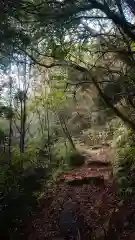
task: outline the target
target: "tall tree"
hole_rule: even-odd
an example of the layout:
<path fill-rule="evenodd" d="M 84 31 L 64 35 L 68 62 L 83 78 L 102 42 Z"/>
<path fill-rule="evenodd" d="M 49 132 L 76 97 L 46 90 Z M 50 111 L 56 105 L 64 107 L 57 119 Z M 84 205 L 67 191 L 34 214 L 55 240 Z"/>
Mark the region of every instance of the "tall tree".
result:
<path fill-rule="evenodd" d="M 71 69 L 75 69 L 83 75 L 82 83 L 87 81 L 95 86 L 100 96 L 103 98 L 107 105 L 113 109 L 115 113 L 134 129 L 135 129 L 134 121 L 125 114 L 123 114 L 104 92 L 105 81 L 109 80 L 120 81 L 124 86 L 123 90 L 127 93 L 127 83 L 133 86 L 134 84 L 134 50 L 133 45 L 135 41 L 134 23 L 135 5 L 134 0 L 129 1 L 127 0 L 100 0 L 90 0 L 84 1 L 80 0 L 74 1 L 65 0 L 61 1 L 50 0 L 44 1 L 22 1 L 15 3 L 6 0 L 6 4 L 2 2 L 1 7 L 4 13 L 2 22 L 4 31 L 2 33 L 3 44 L 8 48 L 6 53 L 10 53 L 7 59 L 11 61 L 10 55 L 18 61 L 21 54 L 27 54 L 33 62 L 49 68 L 57 65 L 66 67 Z M 78 56 L 74 56 L 72 48 L 78 45 L 80 50 L 84 49 L 86 55 L 91 57 L 91 61 L 80 58 L 80 53 Z M 130 94 L 127 94 L 129 104 L 134 108 L 133 97 L 133 91 L 130 90 Z M 8 35 L 11 35 L 10 39 L 8 41 Z M 3 49 L 2 44 L 0 49 Z"/>
<path fill-rule="evenodd" d="M 25 146 L 26 134 L 29 128 L 29 124 L 31 121 L 28 124 L 28 111 L 27 113 L 28 98 L 29 92 L 28 94 L 30 82 L 30 73 L 31 69 L 29 64 L 26 61 L 26 56 L 24 56 L 24 59 L 23 64 L 22 64 L 18 66 L 18 70 L 17 85 L 18 87 L 15 94 L 14 99 L 14 106 L 16 113 L 14 120 L 15 126 L 20 135 L 20 152 L 23 153 L 24 153 L 25 149 Z"/>
<path fill-rule="evenodd" d="M 36 49 L 33 48 L 34 56 L 30 51 L 26 51 L 34 62 L 46 67 L 49 68 L 56 66 L 56 65 L 74 69 L 83 75 L 81 80 L 82 84 L 86 82 L 95 86 L 99 94 L 110 108 L 112 108 L 115 113 L 119 117 L 134 129 L 135 129 L 135 124 L 129 116 L 120 111 L 114 102 L 113 103 L 104 91 L 105 83 L 112 81 L 116 82 L 121 82 L 121 85 L 126 93 L 127 97 L 133 93 L 133 91 L 127 92 L 126 88 L 127 84 L 134 85 L 134 79 L 133 75 L 134 67 L 134 51 L 131 45 L 135 42 L 134 23 L 133 19 L 134 17 L 134 1 L 124 1 L 116 0 L 112 1 L 106 0 L 96 1 L 98 0 L 82 1 L 70 1 L 66 0 L 64 1 L 52 1 L 40 2 L 39 6 L 37 2 L 30 3 L 27 9 L 23 10 L 27 12 L 30 20 L 32 17 L 35 22 L 32 27 L 33 31 L 33 38 L 40 44 L 36 45 Z M 83 50 L 88 57 L 90 56 L 91 60 L 80 58 L 80 55 L 74 55 L 72 50 L 74 46 L 78 46 L 80 49 L 80 53 Z M 122 93 L 119 94 L 123 97 Z M 39 27 L 37 32 L 37 26 Z"/>

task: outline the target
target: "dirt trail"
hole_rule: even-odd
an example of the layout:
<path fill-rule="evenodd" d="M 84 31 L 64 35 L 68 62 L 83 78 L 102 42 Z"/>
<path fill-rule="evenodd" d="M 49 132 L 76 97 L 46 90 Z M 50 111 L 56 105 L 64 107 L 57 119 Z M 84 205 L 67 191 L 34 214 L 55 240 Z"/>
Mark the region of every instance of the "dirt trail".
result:
<path fill-rule="evenodd" d="M 62 176 L 62 180 L 65 180 L 65 182 L 59 184 L 53 192 L 53 195 L 50 201 L 50 205 L 46 207 L 46 195 L 45 197 L 44 204 L 42 207 L 40 212 L 34 217 L 30 223 L 27 228 L 27 233 L 28 237 L 23 238 L 25 239 L 32 240 L 44 240 L 42 239 L 51 240 L 56 238 L 59 234 L 59 214 L 64 204 L 70 196 L 77 202 L 79 207 L 78 214 L 83 215 L 85 224 L 85 234 L 82 240 L 93 239 L 105 239 L 105 234 L 105 233 L 109 227 L 109 221 L 111 217 L 112 213 L 117 207 L 118 199 L 117 192 L 117 188 L 113 182 L 112 173 L 112 169 L 111 164 L 109 161 L 109 149 L 107 148 L 98 149 L 90 151 L 86 149 L 80 147 L 79 150 L 85 155 L 86 159 L 85 165 L 81 168 L 72 171 Z M 82 179 L 86 178 L 90 178 L 99 179 L 103 179 L 103 181 L 97 183 L 95 180 L 86 185 L 85 183 L 77 185 L 78 184 L 73 185 L 69 184 L 76 179 Z M 116 236 L 112 234 L 113 240 Z M 122 239 L 132 239 L 130 238 L 119 238 Z M 112 238 L 106 238 L 107 240 Z"/>
<path fill-rule="evenodd" d="M 85 157 L 85 163 L 83 167 L 79 168 L 69 172 L 69 173 L 62 176 L 63 178 L 64 179 L 68 181 L 68 182 L 73 180 L 74 179 L 80 179 L 89 178 L 89 179 L 94 177 L 95 178 L 101 178 L 105 180 L 111 180 L 112 178 L 112 174 L 111 157 L 111 151 L 109 147 L 100 147 L 97 149 L 89 149 L 83 146 L 78 146 L 77 148 L 80 153 Z"/>

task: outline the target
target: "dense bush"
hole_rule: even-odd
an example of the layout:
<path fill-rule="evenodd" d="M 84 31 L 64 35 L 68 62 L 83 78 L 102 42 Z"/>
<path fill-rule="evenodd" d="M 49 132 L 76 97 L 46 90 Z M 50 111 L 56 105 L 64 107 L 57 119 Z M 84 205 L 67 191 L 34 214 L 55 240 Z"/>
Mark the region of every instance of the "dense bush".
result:
<path fill-rule="evenodd" d="M 66 164 L 66 159 L 68 155 L 69 151 L 70 153 L 71 148 L 69 144 L 70 143 L 64 142 L 63 138 L 61 141 L 56 143 L 56 145 L 55 143 L 53 147 L 52 154 L 53 158 L 55 158 L 55 162 L 54 163 L 55 167 L 57 167 L 61 165 Z"/>
<path fill-rule="evenodd" d="M 119 126 L 121 127 L 115 132 L 112 146 L 115 152 L 115 157 L 113 163 L 114 168 L 114 172 L 120 188 L 120 195 L 124 198 L 129 197 L 129 195 L 131 195 L 135 194 L 134 188 L 135 176 L 134 168 L 135 166 L 135 136 L 134 132 L 127 128 L 123 126 Z"/>
<path fill-rule="evenodd" d="M 112 147 L 117 149 L 120 148 L 124 148 L 128 146 L 129 146 L 132 141 L 132 134 L 130 133 L 130 129 L 129 131 L 126 127 L 122 126 L 120 126 L 114 133 L 112 144 Z"/>
<path fill-rule="evenodd" d="M 135 193 L 135 188 L 134 190 L 135 184 L 134 186 L 135 180 L 135 147 L 128 147 L 120 151 L 119 152 L 118 157 L 119 155 L 119 161 L 116 175 L 117 177 L 120 188 L 120 193 L 123 198 L 125 198 L 130 195 L 134 195 Z"/>
<path fill-rule="evenodd" d="M 61 173 L 68 170 L 73 167 L 78 166 L 84 163 L 84 159 L 77 152 L 72 149 L 69 143 L 65 143 L 63 142 L 56 143 L 52 149 L 51 147 L 51 155 L 48 159 L 43 154 L 42 159 L 45 162 L 41 161 L 40 162 L 42 153 L 44 154 L 44 149 L 35 148 L 31 145 L 27 146 L 26 152 L 24 154 L 20 154 L 18 149 L 16 148 L 12 150 L 12 161 L 8 164 L 1 165 L 0 172 L 0 234 L 7 237 L 12 239 L 16 239 L 18 235 L 17 234 L 21 226 L 26 218 L 34 211 L 38 204 L 39 199 L 43 189 L 48 181 L 48 179 L 52 179 L 53 182 Z"/>
<path fill-rule="evenodd" d="M 20 155 L 17 149 L 12 152 L 12 161 L 10 164 L 2 165 L 0 168 L 0 233 L 10 239 L 16 239 L 17 236 L 16 233 L 21 225 L 28 215 L 30 215 L 37 205 L 38 201 L 37 197 L 40 192 L 46 180 L 47 175 L 46 173 L 46 169 L 42 167 L 35 161 L 34 156 L 27 152 Z"/>
<path fill-rule="evenodd" d="M 84 157 L 80 155 L 77 151 L 73 150 L 70 144 L 63 141 L 64 142 L 59 142 L 55 144 L 53 149 L 52 152 L 52 158 L 50 176 L 50 181 L 49 183 L 53 181 L 53 182 L 57 181 L 58 177 L 63 173 L 70 170 L 71 169 L 75 167 L 78 167 L 84 164 Z"/>
<path fill-rule="evenodd" d="M 78 152 L 74 150 L 70 152 L 67 159 L 68 161 L 68 165 L 71 167 L 78 167 L 83 165 L 85 161 L 84 156 L 83 156 Z"/>
<path fill-rule="evenodd" d="M 84 164 L 84 158 L 80 153 L 73 149 L 69 143 L 64 143 L 60 142 L 62 143 L 57 143 L 54 148 L 54 152 L 53 155 L 55 155 L 55 165 L 57 162 L 57 166 L 61 166 L 62 165 L 70 168 L 71 167 L 75 167 L 80 166 Z"/>

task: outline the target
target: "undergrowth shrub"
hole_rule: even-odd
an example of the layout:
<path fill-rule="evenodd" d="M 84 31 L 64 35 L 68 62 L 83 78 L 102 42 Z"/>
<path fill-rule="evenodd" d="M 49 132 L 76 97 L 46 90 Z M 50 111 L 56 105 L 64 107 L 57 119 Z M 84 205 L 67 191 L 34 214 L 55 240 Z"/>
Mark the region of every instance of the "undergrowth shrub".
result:
<path fill-rule="evenodd" d="M 56 142 L 51 148 L 51 155 L 48 159 L 44 154 L 44 149 L 36 148 L 35 149 L 35 145 L 31 145 L 27 146 L 26 152 L 20 155 L 19 149 L 16 148 L 12 150 L 12 160 L 8 165 L 8 161 L 4 161 L 6 164 L 0 166 L 0 234 L 6 235 L 7 239 L 18 239 L 19 230 L 22 225 L 29 215 L 31 215 L 38 205 L 38 201 L 40 201 L 40 197 L 45 188 L 48 181 L 50 179 L 54 182 L 57 178 L 60 175 L 64 172 L 75 167 L 82 165 L 84 162 L 84 158 L 76 151 L 72 149 L 70 143 L 65 143 L 62 138 L 61 142 Z M 43 152 L 42 161 L 40 159 Z"/>
<path fill-rule="evenodd" d="M 52 168 L 52 173 L 51 177 L 52 177 L 54 181 L 63 173 L 67 171 L 68 171 L 73 168 L 78 167 L 84 164 L 84 158 L 80 153 L 73 149 L 69 143 L 61 142 L 54 144 L 54 148 L 52 152 L 52 162 L 51 166 L 53 169 Z"/>
<path fill-rule="evenodd" d="M 58 167 L 59 166 L 63 165 L 64 167 L 67 166 L 70 168 L 71 167 L 75 167 L 80 166 L 84 164 L 84 158 L 77 150 L 73 149 L 69 143 L 65 143 L 67 144 L 60 142 L 62 143 L 58 143 L 55 145 L 53 154 L 55 157 L 55 165 L 56 163 Z"/>
<path fill-rule="evenodd" d="M 113 162 L 114 172 L 115 175 L 119 185 L 120 193 L 121 197 L 124 198 L 135 195 L 134 182 L 135 184 L 135 170 L 134 172 L 135 166 L 135 135 L 133 131 L 123 126 L 122 126 L 115 132 L 112 146 L 114 150 L 115 154 L 115 157 Z"/>
<path fill-rule="evenodd" d="M 14 149 L 12 153 L 12 160 L 10 164 L 5 164 L 0 167 L 0 234 L 6 235 L 7 239 L 16 239 L 16 235 L 18 230 L 20 226 L 24 221 L 32 212 L 37 206 L 38 202 L 37 195 L 41 192 L 46 180 L 47 176 L 46 169 L 39 165 L 37 161 L 36 162 L 36 157 L 34 158 L 33 154 L 29 153 L 29 151 L 23 154 L 19 154 L 18 149 Z"/>
<path fill-rule="evenodd" d="M 53 159 L 55 159 L 54 164 L 55 167 L 60 167 L 58 166 L 64 165 L 66 164 L 66 160 L 69 152 L 70 152 L 71 148 L 69 143 L 62 141 L 64 142 L 56 142 L 58 143 L 54 144 L 52 154 Z"/>
<path fill-rule="evenodd" d="M 84 156 L 81 155 L 78 151 L 74 150 L 73 150 L 69 153 L 68 157 L 67 162 L 68 160 L 68 165 L 71 167 L 78 167 L 83 165 L 85 161 Z"/>
<path fill-rule="evenodd" d="M 130 130 L 123 126 L 120 126 L 119 128 L 115 130 L 112 143 L 112 147 L 117 149 L 122 148 L 126 148 L 124 147 L 130 146 L 131 142 L 133 142 L 132 139 L 133 141 L 132 136 L 132 132 Z"/>
<path fill-rule="evenodd" d="M 120 190 L 120 195 L 124 198 L 134 195 L 135 193 L 134 185 L 135 181 L 135 170 L 134 172 L 135 166 L 135 147 L 128 147 L 120 151 L 119 152 L 118 157 L 119 155 L 119 161 L 116 176 L 119 184 Z"/>

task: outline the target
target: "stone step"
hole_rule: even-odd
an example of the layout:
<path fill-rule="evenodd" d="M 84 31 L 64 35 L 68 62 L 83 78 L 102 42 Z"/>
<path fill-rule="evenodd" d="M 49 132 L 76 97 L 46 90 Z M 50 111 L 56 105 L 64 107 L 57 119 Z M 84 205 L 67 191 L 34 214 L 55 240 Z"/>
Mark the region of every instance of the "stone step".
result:
<path fill-rule="evenodd" d="M 111 167 L 111 163 L 106 161 L 100 161 L 96 160 L 98 161 L 90 160 L 87 162 L 87 166 L 94 167 L 92 166 L 97 167 L 95 166 L 100 167 Z"/>
<path fill-rule="evenodd" d="M 86 184 L 91 184 L 100 185 L 104 184 L 104 177 L 102 176 L 96 175 L 98 176 L 91 176 L 80 178 L 79 177 L 74 179 L 65 179 L 65 183 L 67 183 L 69 185 L 76 186 L 80 186 Z"/>

